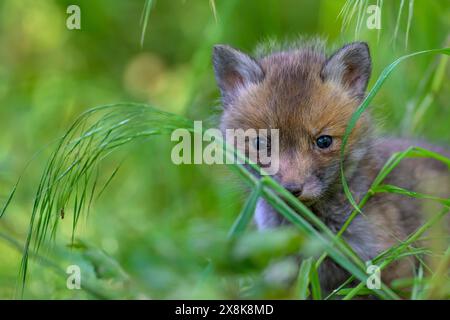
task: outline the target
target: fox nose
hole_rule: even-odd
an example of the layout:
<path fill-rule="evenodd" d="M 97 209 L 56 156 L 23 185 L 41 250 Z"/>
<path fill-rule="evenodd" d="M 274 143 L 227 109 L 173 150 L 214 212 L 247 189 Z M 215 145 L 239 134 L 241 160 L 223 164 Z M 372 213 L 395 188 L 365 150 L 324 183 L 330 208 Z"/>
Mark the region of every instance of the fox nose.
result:
<path fill-rule="evenodd" d="M 303 184 L 299 184 L 289 183 L 291 184 L 286 184 L 282 186 L 286 189 L 296 197 L 298 197 L 302 194 L 303 188 Z"/>

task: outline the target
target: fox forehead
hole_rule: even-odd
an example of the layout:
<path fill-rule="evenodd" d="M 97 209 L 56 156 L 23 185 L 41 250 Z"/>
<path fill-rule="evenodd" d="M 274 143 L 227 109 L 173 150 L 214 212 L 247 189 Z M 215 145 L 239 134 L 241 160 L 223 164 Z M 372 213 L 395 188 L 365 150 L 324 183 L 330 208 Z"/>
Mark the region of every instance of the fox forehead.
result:
<path fill-rule="evenodd" d="M 223 119 L 224 125 L 228 127 L 249 128 L 279 128 L 282 138 L 290 136 L 298 141 L 299 138 L 321 134 L 327 134 L 335 136 L 342 136 L 353 111 L 359 102 L 350 96 L 339 86 L 331 82 L 326 82 L 321 78 L 320 73 L 326 59 L 323 54 L 310 51 L 297 51 L 295 52 L 283 52 L 266 57 L 258 61 L 263 69 L 265 76 L 261 82 L 249 85 L 241 90 L 238 97 L 234 102 L 232 107 L 225 112 Z"/>

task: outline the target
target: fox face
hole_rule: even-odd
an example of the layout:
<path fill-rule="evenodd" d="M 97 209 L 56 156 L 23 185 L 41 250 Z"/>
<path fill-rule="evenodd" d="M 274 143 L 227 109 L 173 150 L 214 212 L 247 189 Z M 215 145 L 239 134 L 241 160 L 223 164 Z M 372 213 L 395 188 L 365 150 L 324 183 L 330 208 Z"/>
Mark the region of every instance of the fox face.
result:
<path fill-rule="evenodd" d="M 320 46 L 315 45 L 272 53 L 266 56 L 256 59 L 228 46 L 218 45 L 214 47 L 213 60 L 216 80 L 222 94 L 223 113 L 221 119 L 221 129 L 279 129 L 279 135 L 279 170 L 273 176 L 276 180 L 298 198 L 308 204 L 319 201 L 339 183 L 340 149 L 347 125 L 352 115 L 364 97 L 371 70 L 370 50 L 364 42 L 347 44 L 328 58 Z M 346 166 L 350 167 L 358 162 L 369 148 L 370 140 L 370 119 L 364 115 L 358 122 L 349 139 L 345 156 Z M 270 145 L 270 141 L 264 141 L 264 145 Z"/>

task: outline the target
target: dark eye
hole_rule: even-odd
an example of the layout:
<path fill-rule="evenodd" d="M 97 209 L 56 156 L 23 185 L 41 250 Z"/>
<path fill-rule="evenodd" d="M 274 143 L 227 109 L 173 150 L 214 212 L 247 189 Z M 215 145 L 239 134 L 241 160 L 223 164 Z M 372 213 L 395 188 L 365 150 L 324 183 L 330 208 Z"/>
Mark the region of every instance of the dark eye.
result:
<path fill-rule="evenodd" d="M 257 150 L 264 149 L 262 148 L 267 148 L 267 142 L 266 138 L 262 137 L 257 137 L 252 140 L 253 147 Z"/>
<path fill-rule="evenodd" d="M 327 135 L 322 135 L 324 136 L 320 136 L 316 141 L 317 146 L 322 149 L 325 149 L 330 147 L 332 143 L 332 137 Z"/>

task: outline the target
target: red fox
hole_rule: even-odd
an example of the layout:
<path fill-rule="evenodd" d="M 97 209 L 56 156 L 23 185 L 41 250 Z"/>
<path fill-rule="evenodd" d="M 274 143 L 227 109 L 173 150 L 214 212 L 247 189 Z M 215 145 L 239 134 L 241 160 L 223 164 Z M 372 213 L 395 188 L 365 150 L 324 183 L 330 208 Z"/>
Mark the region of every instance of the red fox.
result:
<path fill-rule="evenodd" d="M 288 46 L 270 50 L 255 58 L 226 45 L 215 45 L 213 52 L 213 63 L 216 80 L 221 92 L 223 109 L 221 120 L 221 129 L 279 129 L 279 171 L 272 176 L 282 185 L 306 205 L 335 233 L 339 231 L 353 209 L 344 193 L 340 177 L 340 151 L 344 133 L 352 115 L 364 98 L 371 73 L 371 58 L 368 45 L 363 42 L 356 42 L 345 45 L 330 56 L 325 55 L 323 42 L 317 41 L 298 46 Z M 371 260 L 383 251 L 403 240 L 412 233 L 424 222 L 423 201 L 397 194 L 381 193 L 371 198 L 363 209 L 363 214 L 354 219 L 342 237 L 364 261 Z M 351 191 L 357 203 L 366 194 L 371 184 L 383 165 L 394 152 L 403 151 L 410 146 L 420 146 L 450 156 L 444 149 L 423 142 L 397 138 L 376 136 L 372 117 L 366 112 L 358 121 L 348 140 L 345 156 L 346 177 Z M 405 159 L 389 174 L 384 183 L 409 190 L 450 197 L 448 167 L 435 159 Z M 322 290 L 330 291 L 336 288 L 348 278 L 348 274 L 330 259 L 326 259 L 318 270 Z M 261 198 L 256 206 L 255 219 L 257 227 L 261 229 L 275 227 L 286 223 L 285 219 Z M 397 278 L 414 276 L 415 262 L 411 259 L 405 258 L 394 263 L 382 273 L 382 280 L 388 283 Z"/>

